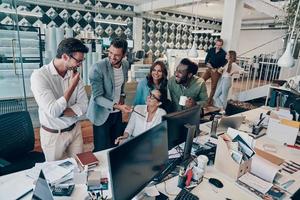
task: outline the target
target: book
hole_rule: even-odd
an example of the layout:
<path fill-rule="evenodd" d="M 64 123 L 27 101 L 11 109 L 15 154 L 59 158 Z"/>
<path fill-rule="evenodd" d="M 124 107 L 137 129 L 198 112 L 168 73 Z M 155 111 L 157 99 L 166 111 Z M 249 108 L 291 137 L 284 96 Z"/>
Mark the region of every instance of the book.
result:
<path fill-rule="evenodd" d="M 89 152 L 80 153 L 76 155 L 76 160 L 78 161 L 82 168 L 85 168 L 83 167 L 88 166 L 88 168 L 98 165 L 99 161 L 94 154 L 91 151 L 87 151 Z"/>

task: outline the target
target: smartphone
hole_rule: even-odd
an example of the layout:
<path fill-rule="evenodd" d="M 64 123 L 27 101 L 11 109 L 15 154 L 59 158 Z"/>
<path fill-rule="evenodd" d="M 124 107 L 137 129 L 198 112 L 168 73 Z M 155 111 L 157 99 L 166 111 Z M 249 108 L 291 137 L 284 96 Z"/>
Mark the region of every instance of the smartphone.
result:
<path fill-rule="evenodd" d="M 72 192 L 73 192 L 75 185 L 70 185 L 68 186 L 55 186 L 52 191 L 52 194 L 55 196 L 71 196 Z"/>

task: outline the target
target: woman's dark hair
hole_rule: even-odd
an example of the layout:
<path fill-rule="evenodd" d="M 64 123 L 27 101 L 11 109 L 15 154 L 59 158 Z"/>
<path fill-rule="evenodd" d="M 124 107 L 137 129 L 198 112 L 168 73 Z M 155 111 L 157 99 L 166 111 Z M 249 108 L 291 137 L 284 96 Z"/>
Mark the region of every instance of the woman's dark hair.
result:
<path fill-rule="evenodd" d="M 171 102 L 167 97 L 167 88 L 162 88 L 158 89 L 160 92 L 161 93 L 160 98 L 161 105 L 159 107 L 163 109 L 168 113 L 170 113 L 172 111 Z"/>
<path fill-rule="evenodd" d="M 146 78 L 147 78 L 147 83 L 148 87 L 152 90 L 157 88 L 154 87 L 154 80 L 153 82 L 152 72 L 157 64 L 158 65 L 161 67 L 162 73 L 162 79 L 161 79 L 159 84 L 160 84 L 159 88 L 156 89 L 166 89 L 167 87 L 167 78 L 168 74 L 167 69 L 165 65 L 162 61 L 157 61 L 153 63 L 150 69 L 150 71 Z"/>
<path fill-rule="evenodd" d="M 87 53 L 89 51 L 88 47 L 85 46 L 80 40 L 73 38 L 69 38 L 62 40 L 59 44 L 57 49 L 56 58 L 61 58 L 64 53 L 68 55 L 71 55 L 76 52 Z"/>
<path fill-rule="evenodd" d="M 228 65 L 227 72 L 230 73 L 232 68 L 232 63 L 235 62 L 236 62 L 236 52 L 231 50 L 229 51 L 228 52 L 229 56 L 229 60 Z"/>

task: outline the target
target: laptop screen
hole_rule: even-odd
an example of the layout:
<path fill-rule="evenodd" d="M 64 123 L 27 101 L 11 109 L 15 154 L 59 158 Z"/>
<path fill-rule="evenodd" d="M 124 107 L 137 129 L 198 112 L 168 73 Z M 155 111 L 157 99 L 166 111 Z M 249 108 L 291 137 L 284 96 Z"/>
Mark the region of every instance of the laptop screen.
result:
<path fill-rule="evenodd" d="M 52 192 L 42 170 L 41 170 L 38 178 L 36 182 L 36 186 L 35 187 L 32 199 L 35 200 L 52 200 L 54 199 L 52 193 Z"/>

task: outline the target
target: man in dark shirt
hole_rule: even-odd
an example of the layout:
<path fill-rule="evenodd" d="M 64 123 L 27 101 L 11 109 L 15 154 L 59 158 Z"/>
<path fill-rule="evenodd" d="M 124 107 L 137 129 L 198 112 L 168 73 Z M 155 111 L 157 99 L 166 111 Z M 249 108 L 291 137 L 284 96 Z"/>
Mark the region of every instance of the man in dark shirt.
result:
<path fill-rule="evenodd" d="M 213 98 L 217 85 L 218 81 L 221 76 L 221 74 L 217 71 L 218 69 L 219 68 L 224 66 L 227 62 L 225 58 L 226 57 L 226 53 L 222 48 L 223 44 L 223 40 L 221 39 L 219 39 L 216 41 L 215 48 L 211 48 L 208 52 L 205 61 L 205 63 L 208 68 L 205 72 L 202 77 L 205 81 L 211 78 L 211 91 L 209 96 L 207 105 L 213 105 Z"/>

